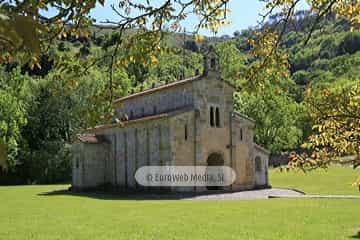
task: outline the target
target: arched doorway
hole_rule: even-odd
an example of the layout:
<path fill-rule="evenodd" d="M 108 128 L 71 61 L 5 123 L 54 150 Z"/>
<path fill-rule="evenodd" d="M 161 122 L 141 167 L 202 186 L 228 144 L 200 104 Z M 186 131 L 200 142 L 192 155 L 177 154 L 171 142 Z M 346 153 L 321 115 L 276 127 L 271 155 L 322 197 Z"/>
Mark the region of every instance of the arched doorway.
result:
<path fill-rule="evenodd" d="M 207 166 L 224 166 L 224 160 L 221 154 L 217 153 L 213 153 L 209 155 L 207 159 Z M 207 189 L 210 190 L 221 190 L 224 188 L 220 186 L 207 186 Z"/>

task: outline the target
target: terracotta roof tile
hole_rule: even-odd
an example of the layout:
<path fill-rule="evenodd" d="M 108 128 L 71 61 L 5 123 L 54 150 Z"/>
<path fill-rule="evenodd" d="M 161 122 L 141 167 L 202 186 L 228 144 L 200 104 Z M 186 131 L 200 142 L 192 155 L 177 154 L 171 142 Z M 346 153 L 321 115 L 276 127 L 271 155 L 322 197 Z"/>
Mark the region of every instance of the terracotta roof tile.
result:
<path fill-rule="evenodd" d="M 97 137 L 95 134 L 78 134 L 77 136 L 80 141 L 84 143 L 99 143 L 101 142 Z"/>
<path fill-rule="evenodd" d="M 271 151 L 270 151 L 266 149 L 262 146 L 257 144 L 254 144 L 255 148 L 256 148 L 261 151 L 267 154 L 271 154 Z"/>

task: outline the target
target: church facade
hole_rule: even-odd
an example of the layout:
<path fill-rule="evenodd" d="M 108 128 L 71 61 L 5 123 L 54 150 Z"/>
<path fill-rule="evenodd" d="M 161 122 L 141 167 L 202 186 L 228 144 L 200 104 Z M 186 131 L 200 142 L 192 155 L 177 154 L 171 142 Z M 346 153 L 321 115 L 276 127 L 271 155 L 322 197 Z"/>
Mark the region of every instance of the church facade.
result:
<path fill-rule="evenodd" d="M 221 165 L 230 167 L 237 173 L 233 185 L 222 188 L 226 190 L 241 190 L 258 188 L 268 186 L 268 166 L 269 152 L 253 142 L 255 122 L 251 119 L 234 111 L 234 103 L 233 99 L 234 87 L 220 78 L 216 55 L 208 55 L 205 65 L 206 69 L 202 75 L 160 86 L 124 97 L 115 101 L 114 105 L 120 115 L 127 116 L 127 120 L 120 123 L 99 126 L 92 129 L 88 129 L 79 135 L 79 139 L 74 145 L 73 178 L 72 185 L 73 189 L 83 189 L 92 188 L 105 184 L 110 184 L 120 189 L 143 189 L 136 181 L 134 177 L 136 170 L 143 166 L 206 166 Z M 206 191 L 207 187 L 169 187 L 173 191 Z"/>

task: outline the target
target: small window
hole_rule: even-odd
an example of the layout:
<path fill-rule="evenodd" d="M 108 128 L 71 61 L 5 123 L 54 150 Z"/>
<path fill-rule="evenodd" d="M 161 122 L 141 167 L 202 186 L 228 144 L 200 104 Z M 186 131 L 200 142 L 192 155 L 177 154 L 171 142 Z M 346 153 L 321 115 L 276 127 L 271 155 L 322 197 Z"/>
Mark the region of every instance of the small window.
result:
<path fill-rule="evenodd" d="M 220 112 L 218 106 L 216 109 L 216 117 L 215 115 L 216 123 L 216 127 L 220 127 Z"/>
<path fill-rule="evenodd" d="M 213 107 L 210 107 L 210 126 L 212 126 L 213 128 L 214 124 L 214 111 Z"/>
<path fill-rule="evenodd" d="M 130 114 L 130 119 L 133 119 L 134 115 L 134 113 L 131 109 Z"/>
<path fill-rule="evenodd" d="M 255 170 L 258 172 L 262 171 L 262 162 L 260 157 L 258 156 L 256 156 L 255 161 Z"/>
<path fill-rule="evenodd" d="M 157 109 L 155 105 L 153 108 L 153 113 L 154 115 L 157 114 Z"/>
<path fill-rule="evenodd" d="M 243 130 L 244 129 L 240 128 L 239 137 L 240 141 L 244 140 L 243 139 Z"/>
<path fill-rule="evenodd" d="M 76 161 L 76 168 L 79 168 L 79 158 L 77 156 Z"/>
<path fill-rule="evenodd" d="M 216 65 L 216 59 L 214 58 L 212 58 L 210 64 L 211 69 L 215 69 Z"/>
<path fill-rule="evenodd" d="M 188 138 L 188 128 L 187 124 L 185 124 L 184 129 L 184 134 L 185 142 Z"/>
<path fill-rule="evenodd" d="M 145 116 L 145 110 L 146 109 L 142 108 L 142 117 Z"/>

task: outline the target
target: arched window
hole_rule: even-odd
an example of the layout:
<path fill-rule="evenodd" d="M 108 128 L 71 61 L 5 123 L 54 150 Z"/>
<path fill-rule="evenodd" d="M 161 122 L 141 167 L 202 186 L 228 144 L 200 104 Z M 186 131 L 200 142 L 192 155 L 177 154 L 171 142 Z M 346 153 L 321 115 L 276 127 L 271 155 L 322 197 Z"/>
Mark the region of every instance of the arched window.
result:
<path fill-rule="evenodd" d="M 216 112 L 215 116 L 216 122 L 216 127 L 220 127 L 220 112 L 218 107 L 216 107 Z"/>
<path fill-rule="evenodd" d="M 260 157 L 258 156 L 256 156 L 255 161 L 255 170 L 258 172 L 262 171 L 262 162 Z"/>
<path fill-rule="evenodd" d="M 214 124 L 214 108 L 212 107 L 210 107 L 210 126 L 212 126 L 213 128 Z"/>

